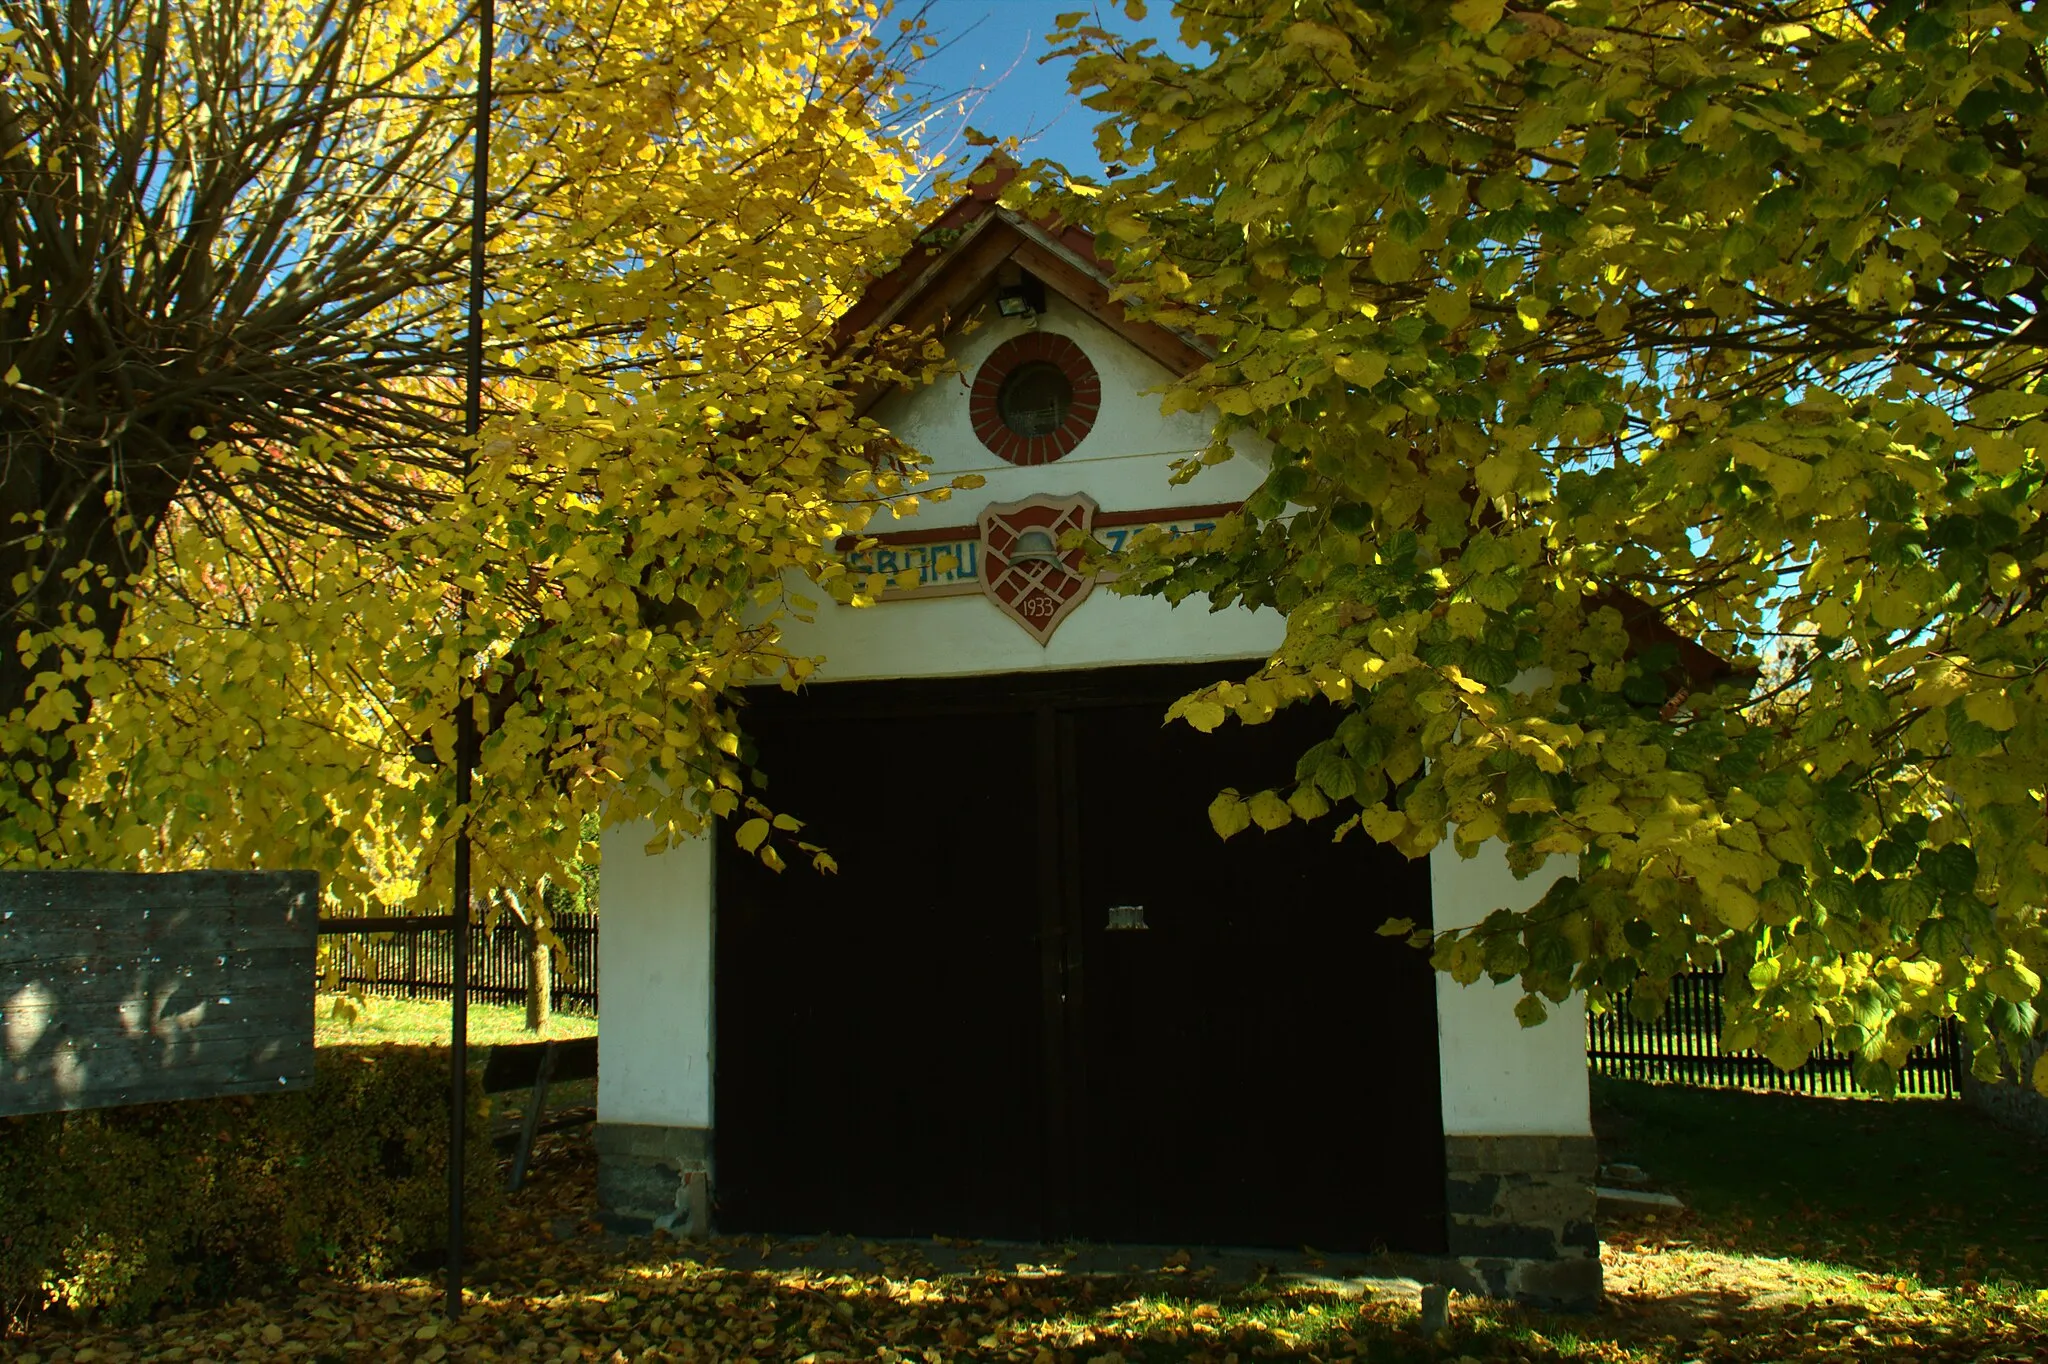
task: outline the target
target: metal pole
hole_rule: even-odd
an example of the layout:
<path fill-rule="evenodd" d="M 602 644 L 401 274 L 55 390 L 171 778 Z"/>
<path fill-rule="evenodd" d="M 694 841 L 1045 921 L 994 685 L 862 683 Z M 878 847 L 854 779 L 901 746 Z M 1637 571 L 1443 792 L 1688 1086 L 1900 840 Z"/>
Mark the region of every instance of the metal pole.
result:
<path fill-rule="evenodd" d="M 448 1186 L 448 1235 L 445 1313 L 451 1321 L 460 1318 L 463 1308 L 464 1196 L 467 1092 L 467 1024 L 471 883 L 469 810 L 478 736 L 471 696 L 465 695 L 463 668 L 458 664 L 456 704 L 455 801 L 458 821 L 454 847 L 453 888 L 455 931 L 451 1041 Z M 493 59 L 495 31 L 493 0 L 479 0 L 479 51 L 474 135 L 466 382 L 462 484 L 466 496 L 482 421 L 483 341 Z M 463 588 L 457 602 L 458 634 L 466 623 L 469 593 Z"/>

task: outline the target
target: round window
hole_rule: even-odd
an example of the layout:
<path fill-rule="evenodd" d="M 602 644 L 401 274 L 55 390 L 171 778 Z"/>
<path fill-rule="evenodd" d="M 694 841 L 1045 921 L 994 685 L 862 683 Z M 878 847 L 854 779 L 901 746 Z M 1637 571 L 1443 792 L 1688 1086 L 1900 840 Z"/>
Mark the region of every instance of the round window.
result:
<path fill-rule="evenodd" d="M 1064 424 L 1072 402 L 1073 386 L 1067 376 L 1055 363 L 1039 360 L 1022 364 L 1004 380 L 998 393 L 998 410 L 1003 423 L 1010 431 L 1025 437 L 1051 436 Z"/>
<path fill-rule="evenodd" d="M 1055 461 L 1074 449 L 1093 428 L 1101 403 L 1100 376 L 1077 344 L 1062 335 L 1034 331 L 1003 342 L 983 362 L 972 385 L 969 410 L 976 435 L 993 452 L 1011 464 L 1036 465 Z"/>

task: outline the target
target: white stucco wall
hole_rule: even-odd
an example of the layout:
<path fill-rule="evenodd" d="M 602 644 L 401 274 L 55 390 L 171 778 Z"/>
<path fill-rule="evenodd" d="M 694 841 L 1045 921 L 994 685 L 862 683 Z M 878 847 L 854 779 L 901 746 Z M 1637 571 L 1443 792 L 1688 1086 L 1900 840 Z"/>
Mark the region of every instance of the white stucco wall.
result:
<path fill-rule="evenodd" d="M 898 519 L 882 513 L 868 528 L 872 532 L 972 523 L 984 504 L 1019 500 L 1033 494 L 1087 491 L 1105 511 L 1239 501 L 1257 487 L 1266 472 L 1268 446 L 1250 437 L 1236 443 L 1243 458 L 1207 469 L 1186 485 L 1170 486 L 1168 477 L 1173 460 L 1205 449 L 1214 417 L 1207 413 L 1161 414 L 1159 390 L 1172 378 L 1168 370 L 1057 294 L 1048 296 L 1048 311 L 1035 321 L 999 318 L 969 334 L 952 337 L 947 348 L 958 369 L 927 388 L 890 395 L 876 405 L 872 416 L 926 456 L 934 485 L 966 472 L 986 478 L 985 487 L 953 494 L 951 501 L 923 504 L 909 517 Z M 1071 452 L 1051 465 L 1010 466 L 982 445 L 971 425 L 967 395 L 982 361 L 1001 343 L 1034 329 L 1066 336 L 1083 349 L 1100 376 L 1102 394 L 1096 424 Z"/>
<path fill-rule="evenodd" d="M 1437 979 L 1438 1027 L 1445 1131 L 1447 1135 L 1583 1135 L 1590 1132 L 1584 1005 L 1577 996 L 1551 1008 L 1551 1017 L 1534 1029 L 1524 1029 L 1512 1012 L 1522 993 L 1514 981 L 1497 985 L 1484 978 L 1467 987 L 1440 973 Z M 1471 926 L 1499 907 L 1522 908 L 1534 903 L 1568 866 L 1556 857 L 1529 880 L 1515 880 L 1501 844 L 1489 841 L 1472 859 L 1461 858 L 1448 841 L 1431 851 L 1430 870 L 1434 927 L 1441 929 Z"/>
<path fill-rule="evenodd" d="M 652 857 L 645 852 L 650 826 L 627 823 L 604 831 L 601 848 L 599 970 L 601 985 L 600 1006 L 598 1110 L 602 1122 L 709 1128 L 712 1123 L 712 947 L 713 849 L 702 837 Z"/>

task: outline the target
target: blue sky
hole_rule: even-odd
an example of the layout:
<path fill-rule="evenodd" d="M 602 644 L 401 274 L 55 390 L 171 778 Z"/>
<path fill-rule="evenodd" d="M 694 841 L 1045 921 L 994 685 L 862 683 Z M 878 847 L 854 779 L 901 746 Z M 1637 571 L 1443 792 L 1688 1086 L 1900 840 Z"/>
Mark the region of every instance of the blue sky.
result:
<path fill-rule="evenodd" d="M 1160 0 L 1142 21 L 1131 21 L 1119 4 L 1094 4 L 1087 0 L 930 0 L 925 13 L 931 31 L 947 45 L 913 76 L 929 97 L 953 94 L 936 128 L 955 135 L 964 122 L 989 135 L 1027 137 L 1022 156 L 1055 158 L 1076 172 L 1099 176 L 1103 168 L 1092 147 L 1094 127 L 1101 117 L 1067 92 L 1068 61 L 1041 64 L 1057 14 L 1093 9 L 1101 27 L 1134 37 L 1151 37 L 1184 56 L 1169 0 Z M 953 158 L 978 159 L 979 153 L 941 137 L 940 142 Z M 899 0 L 899 16 L 915 12 L 917 0 Z"/>

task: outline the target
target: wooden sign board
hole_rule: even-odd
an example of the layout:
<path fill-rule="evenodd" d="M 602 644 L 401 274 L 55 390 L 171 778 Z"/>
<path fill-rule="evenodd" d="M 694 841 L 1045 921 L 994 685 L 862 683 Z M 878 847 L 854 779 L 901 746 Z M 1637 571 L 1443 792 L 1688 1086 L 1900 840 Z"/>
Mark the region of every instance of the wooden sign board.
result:
<path fill-rule="evenodd" d="M 0 1116 L 240 1094 L 277 1093 L 311 1085 L 318 883 L 313 872 L 199 872 L 152 874 L 83 871 L 0 873 Z"/>

